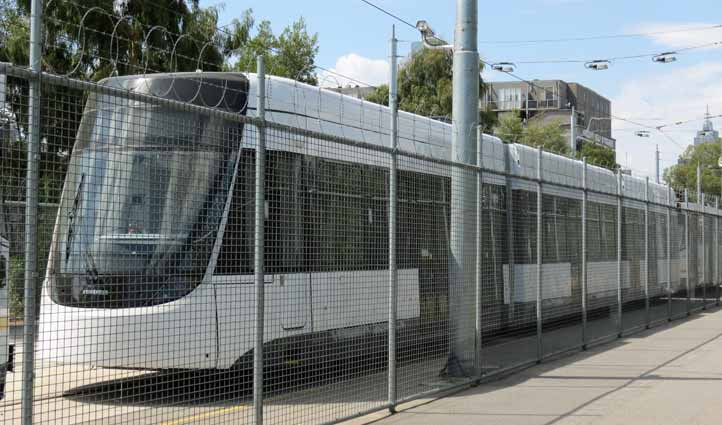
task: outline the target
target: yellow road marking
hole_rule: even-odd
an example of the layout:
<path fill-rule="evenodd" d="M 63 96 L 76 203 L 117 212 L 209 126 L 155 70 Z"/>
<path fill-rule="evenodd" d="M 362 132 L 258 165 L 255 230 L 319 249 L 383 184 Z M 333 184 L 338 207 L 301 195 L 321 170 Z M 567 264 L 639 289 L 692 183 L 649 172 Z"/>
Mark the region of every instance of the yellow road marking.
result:
<path fill-rule="evenodd" d="M 191 422 L 197 420 L 210 418 L 223 415 L 229 413 L 237 411 L 241 411 L 249 408 L 249 406 L 236 406 L 232 407 L 219 409 L 208 412 L 201 414 L 186 417 L 171 421 L 164 422 L 160 425 L 179 425 Z"/>

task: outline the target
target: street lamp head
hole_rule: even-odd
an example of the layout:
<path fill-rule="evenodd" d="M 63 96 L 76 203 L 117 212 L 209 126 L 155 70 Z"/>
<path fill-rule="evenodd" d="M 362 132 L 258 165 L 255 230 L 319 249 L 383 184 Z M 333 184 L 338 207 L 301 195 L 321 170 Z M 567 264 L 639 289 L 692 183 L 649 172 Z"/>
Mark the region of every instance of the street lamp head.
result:
<path fill-rule="evenodd" d="M 655 56 L 652 58 L 653 62 L 660 63 L 672 63 L 677 61 L 676 52 L 665 52 Z"/>
<path fill-rule="evenodd" d="M 500 62 L 498 63 L 492 64 L 492 69 L 499 72 L 509 73 L 514 72 L 516 64 L 509 62 Z"/>
<path fill-rule="evenodd" d="M 596 60 L 585 63 L 585 67 L 588 69 L 597 71 L 610 69 L 611 62 L 607 60 Z"/>
<path fill-rule="evenodd" d="M 430 26 L 427 21 L 423 20 L 418 20 L 416 26 L 420 33 L 421 33 L 421 37 L 425 47 L 432 49 L 443 49 L 448 50 L 453 49 L 453 46 L 448 44 L 448 43 L 438 37 Z"/>
<path fill-rule="evenodd" d="M 416 24 L 416 27 L 422 35 L 422 37 L 433 36 L 434 32 L 431 28 L 427 21 L 423 20 L 419 20 Z"/>

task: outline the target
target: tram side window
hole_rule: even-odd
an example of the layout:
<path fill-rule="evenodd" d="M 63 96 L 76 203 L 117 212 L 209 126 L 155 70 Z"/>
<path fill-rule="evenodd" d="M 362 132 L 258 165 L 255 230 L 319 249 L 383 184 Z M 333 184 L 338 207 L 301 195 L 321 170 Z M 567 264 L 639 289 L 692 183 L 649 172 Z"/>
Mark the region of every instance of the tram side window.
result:
<path fill-rule="evenodd" d="M 512 211 L 513 216 L 514 246 L 510 248 L 514 250 L 514 260 L 515 264 L 532 264 L 536 263 L 536 243 L 537 238 L 536 225 L 536 193 L 519 190 L 514 190 L 512 197 L 513 206 Z"/>
<path fill-rule="evenodd" d="M 303 204 L 306 199 L 302 176 L 302 156 L 286 152 L 268 152 L 267 157 L 265 186 L 266 190 L 264 243 L 265 249 L 265 272 L 270 274 L 291 273 L 302 271 L 304 264 Z M 255 203 L 255 151 L 245 151 L 242 155 L 222 244 L 216 267 L 216 274 L 223 275 L 253 274 Z"/>
<path fill-rule="evenodd" d="M 226 225 L 220 252 L 217 261 L 215 273 L 221 275 L 253 274 L 254 200 L 255 193 L 254 186 L 255 151 L 243 151 L 241 156 Z"/>
<path fill-rule="evenodd" d="M 564 233 L 564 226 L 559 222 L 563 220 L 558 203 L 559 200 L 555 197 L 545 194 L 542 198 L 542 209 L 543 213 L 542 220 L 543 224 L 542 235 L 542 243 L 543 247 L 542 258 L 543 263 L 555 263 L 559 261 L 559 254 L 560 248 L 559 244 L 565 240 Z"/>
<path fill-rule="evenodd" d="M 602 241 L 601 246 L 602 249 L 599 261 L 615 261 L 617 258 L 617 207 L 605 204 L 599 204 L 599 221 L 601 240 Z"/>
<path fill-rule="evenodd" d="M 387 268 L 388 254 L 387 186 L 388 172 L 371 166 L 323 159 L 313 160 L 309 174 L 309 210 L 304 213 L 308 216 L 311 237 L 307 253 L 308 262 L 313 270 L 324 272 L 333 271 L 370 270 Z"/>
<path fill-rule="evenodd" d="M 482 244 L 483 265 L 482 270 L 482 300 L 485 305 L 503 304 L 504 287 L 503 280 L 503 265 L 508 263 L 508 248 L 506 202 L 506 186 L 484 184 L 483 189 Z"/>
<path fill-rule="evenodd" d="M 603 240 L 601 228 L 600 209 L 600 205 L 590 201 L 588 204 L 586 221 L 588 240 L 587 244 L 588 260 L 592 262 L 600 261 L 603 257 Z"/>
<path fill-rule="evenodd" d="M 448 264 L 448 230 L 450 182 L 448 178 L 428 174 L 405 171 L 399 171 L 397 251 L 398 267 L 403 268 L 432 268 L 436 271 L 445 271 Z"/>
<path fill-rule="evenodd" d="M 7 267 L 7 259 L 4 255 L 0 255 L 0 289 L 4 288 L 7 284 L 7 276 L 8 272 Z"/>

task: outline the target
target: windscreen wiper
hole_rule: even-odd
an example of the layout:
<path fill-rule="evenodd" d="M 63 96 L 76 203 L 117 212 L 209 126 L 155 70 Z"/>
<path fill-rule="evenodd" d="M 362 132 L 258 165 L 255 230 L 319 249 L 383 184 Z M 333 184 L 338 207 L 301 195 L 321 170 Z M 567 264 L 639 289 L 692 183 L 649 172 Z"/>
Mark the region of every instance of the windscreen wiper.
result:
<path fill-rule="evenodd" d="M 83 173 L 79 184 L 74 197 L 73 206 L 68 216 L 68 233 L 66 243 L 65 262 L 67 262 L 70 256 L 71 252 L 72 243 L 74 236 L 74 223 L 77 216 L 77 212 L 82 199 L 82 192 L 85 180 L 85 174 Z"/>

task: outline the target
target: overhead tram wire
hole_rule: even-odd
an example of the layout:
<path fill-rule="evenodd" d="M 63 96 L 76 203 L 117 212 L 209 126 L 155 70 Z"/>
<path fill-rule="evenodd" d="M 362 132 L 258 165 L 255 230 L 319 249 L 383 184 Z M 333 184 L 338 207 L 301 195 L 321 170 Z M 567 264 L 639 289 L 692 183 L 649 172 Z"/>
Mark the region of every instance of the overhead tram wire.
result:
<path fill-rule="evenodd" d="M 591 59 L 554 59 L 552 60 L 539 60 L 517 61 L 512 61 L 517 64 L 566 64 L 587 63 L 591 61 Z M 660 55 L 660 52 L 649 53 L 624 56 L 612 57 L 597 59 L 595 60 L 601 60 L 611 62 L 651 58 Z M 718 46 L 722 46 L 722 41 L 718 41 L 677 49 L 672 52 L 666 52 L 671 53 L 678 54 L 690 51 Z"/>
<path fill-rule="evenodd" d="M 523 45 L 532 44 L 554 43 L 577 42 L 611 39 L 636 38 L 658 35 L 670 34 L 703 31 L 718 29 L 722 29 L 722 24 L 711 25 L 673 30 L 635 33 L 604 35 L 573 37 L 550 39 L 522 40 L 502 40 L 480 41 L 481 44 Z"/>
<path fill-rule="evenodd" d="M 603 35 L 597 35 L 576 37 L 572 37 L 549 39 L 523 40 L 497 40 L 479 41 L 480 44 L 497 44 L 514 45 L 550 43 L 555 43 L 585 41 L 612 39 L 637 38 L 658 35 L 705 31 L 717 29 L 722 29 L 722 24 L 709 25 L 660 31 Z M 416 26 L 401 18 L 397 15 L 367 0 L 359 0 L 364 3 L 416 30 Z"/>
<path fill-rule="evenodd" d="M 391 17 L 408 26 L 415 30 L 417 29 L 416 26 L 394 14 L 369 1 L 367 0 L 359 0 L 366 4 Z"/>
<path fill-rule="evenodd" d="M 611 115 L 610 118 L 622 121 L 647 129 L 659 132 L 660 133 L 674 144 L 683 149 L 685 148 L 669 135 L 664 132 L 659 128 L 647 125 L 625 118 Z M 388 11 L 366 0 L 360 0 L 363 2 L 375 8 L 383 13 L 416 30 L 416 26 L 412 25 L 407 21 Z M 545 93 L 549 93 L 549 90 L 519 76 L 512 72 L 503 72 L 518 80 L 526 83 L 533 87 L 543 90 Z M 491 67 L 492 64 L 482 59 L 479 60 L 487 66 Z M 717 43 L 712 43 L 712 45 L 722 44 L 722 42 L 715 42 Z M 718 28 L 722 28 L 722 25 L 717 25 Z M 691 48 L 687 48 L 688 51 Z"/>
<path fill-rule="evenodd" d="M 374 85 L 317 65 L 313 65 L 314 69 L 320 70 L 327 73 L 364 86 L 370 87 L 374 87 Z M 367 0 L 360 0 L 364 3 L 393 18 L 416 31 L 416 26 L 405 20 L 395 14 L 390 12 Z M 660 129 L 666 126 L 658 128 L 649 126 L 623 118 L 612 116 L 612 118 L 645 128 L 657 131 L 661 133 L 676 145 L 681 148 L 683 147 Z M 551 91 L 511 72 L 503 72 L 514 78 L 530 85 L 547 93 Z M 225 28 L 229 25 L 222 25 L 215 28 L 216 31 L 230 35 L 230 31 Z M 700 27 L 699 30 L 717 28 L 722 28 L 722 24 L 708 27 Z M 685 49 L 681 49 L 677 51 L 689 50 L 696 48 L 701 48 L 708 45 L 704 45 Z M 490 67 L 492 64 L 480 58 L 481 62 Z M 269 46 L 267 50 L 274 51 L 278 51 L 273 47 Z M 710 45 L 717 45 L 722 44 L 721 42 L 707 44 Z M 658 35 L 667 32 L 659 32 Z M 171 12 L 177 13 L 175 10 Z M 717 118 L 718 116 L 712 117 Z"/>

